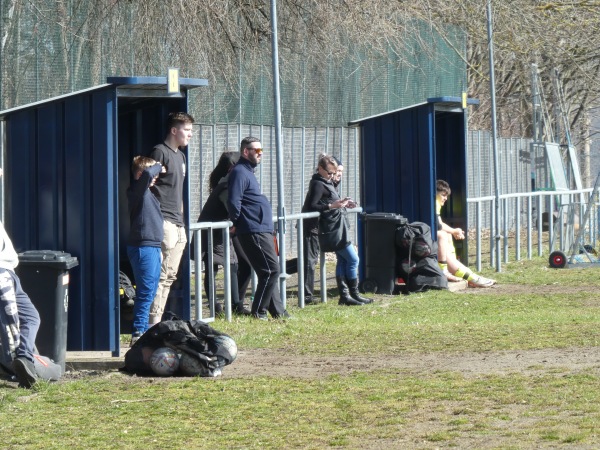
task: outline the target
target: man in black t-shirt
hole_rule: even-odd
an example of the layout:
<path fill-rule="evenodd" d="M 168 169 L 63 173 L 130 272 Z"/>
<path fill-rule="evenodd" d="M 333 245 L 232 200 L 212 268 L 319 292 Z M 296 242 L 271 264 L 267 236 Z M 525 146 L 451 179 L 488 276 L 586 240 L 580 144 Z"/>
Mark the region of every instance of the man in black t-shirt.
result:
<path fill-rule="evenodd" d="M 163 170 L 151 190 L 160 202 L 160 206 L 164 219 L 164 238 L 161 245 L 162 258 L 161 273 L 158 289 L 151 308 L 149 320 L 150 325 L 160 322 L 172 284 L 176 278 L 181 258 L 187 242 L 184 219 L 183 190 L 186 173 L 186 158 L 184 153 L 179 149 L 187 146 L 192 136 L 193 117 L 186 113 L 178 112 L 169 114 L 167 122 L 167 133 L 164 142 L 155 146 L 149 156 L 163 166 Z"/>

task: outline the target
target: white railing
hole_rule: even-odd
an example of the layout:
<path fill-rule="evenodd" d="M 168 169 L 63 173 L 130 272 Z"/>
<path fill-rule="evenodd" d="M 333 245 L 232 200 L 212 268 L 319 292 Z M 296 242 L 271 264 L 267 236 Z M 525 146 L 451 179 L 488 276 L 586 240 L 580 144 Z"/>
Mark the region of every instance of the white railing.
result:
<path fill-rule="evenodd" d="M 196 269 L 193 275 L 195 283 L 194 289 L 195 301 L 195 319 L 210 322 L 214 321 L 215 317 L 215 302 L 216 298 L 214 286 L 215 277 L 213 259 L 213 235 L 212 230 L 221 229 L 222 231 L 224 251 L 223 261 L 224 283 L 225 287 L 224 292 L 224 300 L 225 316 L 227 321 L 231 321 L 232 314 L 231 305 L 231 279 L 230 264 L 226 263 L 230 260 L 230 250 L 229 229 L 234 224 L 229 221 L 222 221 L 220 222 L 199 222 L 190 224 L 190 232 L 193 236 L 192 244 L 194 247 L 195 267 Z M 209 296 L 209 304 L 210 316 L 204 319 L 202 315 L 202 290 L 204 285 L 202 275 L 202 259 L 201 230 L 207 230 L 208 245 L 207 262 L 204 276 L 209 276 L 209 291 L 214 294 Z"/>
<path fill-rule="evenodd" d="M 495 230 L 496 196 L 490 196 L 466 199 L 470 207 L 475 206 L 475 222 L 474 227 L 469 224 L 468 229 L 475 229 L 476 261 L 476 267 L 479 272 L 482 266 L 482 237 L 483 233 L 482 218 L 485 211 L 490 215 L 489 225 L 490 260 L 493 267 L 495 262 L 496 241 L 501 241 L 502 260 L 508 263 L 510 245 L 509 232 L 514 230 L 514 251 L 516 260 L 521 260 L 521 233 L 525 231 L 526 240 L 527 258 L 531 259 L 533 255 L 533 215 L 536 215 L 537 237 L 537 255 L 542 257 L 543 251 L 542 230 L 547 223 L 549 249 L 550 253 L 556 249 L 567 251 L 573 241 L 573 236 L 578 227 L 585 227 L 585 233 L 589 239 L 595 241 L 598 229 L 598 218 L 591 215 L 588 224 L 577 223 L 576 219 L 584 217 L 593 188 L 579 190 L 563 191 L 541 191 L 500 195 L 499 199 L 502 218 L 500 226 L 502 230 Z M 557 200 L 561 205 L 556 208 Z M 525 225 L 521 224 L 525 217 Z M 509 224 L 509 217 L 513 219 Z M 547 217 L 547 222 L 542 220 Z"/>
<path fill-rule="evenodd" d="M 221 229 L 223 234 L 224 256 L 224 262 L 229 261 L 231 251 L 228 233 L 230 227 L 234 225 L 229 221 L 219 222 L 199 222 L 191 224 L 190 232 L 193 236 L 193 241 L 195 260 L 195 271 L 192 275 L 195 281 L 194 293 L 195 297 L 195 319 L 210 322 L 215 321 L 215 290 L 214 285 L 215 279 L 213 259 L 213 247 L 212 230 Z M 298 306 L 304 309 L 304 282 L 303 219 L 319 217 L 320 212 L 311 212 L 286 215 L 283 219 L 286 230 L 293 222 L 297 223 Z M 224 305 L 225 319 L 230 322 L 232 318 L 231 295 L 231 276 L 229 264 L 224 264 L 223 270 L 224 276 Z M 280 281 L 279 285 L 281 299 L 285 308 L 287 305 L 287 288 L 286 283 L 289 276 L 286 272 L 286 255 L 280 254 Z M 321 251 L 320 258 L 320 270 L 321 302 L 327 302 L 327 274 L 325 254 Z M 204 285 L 203 281 L 205 276 L 209 276 L 209 292 L 214 293 L 208 298 L 210 315 L 206 318 L 202 317 L 203 296 L 202 291 Z M 203 273 L 202 268 L 202 261 L 201 230 L 207 230 L 208 243 L 207 256 L 207 263 Z M 346 210 L 350 214 L 357 214 L 363 211 L 361 207 Z M 277 234 L 279 242 L 285 237 L 278 230 Z M 252 291 L 255 289 L 255 275 L 253 271 Z M 278 216 L 273 216 L 273 223 L 278 224 Z"/>

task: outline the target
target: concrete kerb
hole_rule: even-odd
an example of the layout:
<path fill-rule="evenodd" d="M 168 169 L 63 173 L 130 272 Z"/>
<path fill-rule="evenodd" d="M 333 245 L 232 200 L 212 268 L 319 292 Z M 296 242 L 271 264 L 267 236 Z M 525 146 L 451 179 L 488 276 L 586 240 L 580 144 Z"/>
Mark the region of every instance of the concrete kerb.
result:
<path fill-rule="evenodd" d="M 102 370 L 100 371 L 115 370 L 124 367 L 124 355 L 128 349 L 122 347 L 120 356 L 116 357 L 112 356 L 112 352 L 108 351 L 69 351 L 66 353 L 65 366 L 65 371 L 94 370 Z"/>

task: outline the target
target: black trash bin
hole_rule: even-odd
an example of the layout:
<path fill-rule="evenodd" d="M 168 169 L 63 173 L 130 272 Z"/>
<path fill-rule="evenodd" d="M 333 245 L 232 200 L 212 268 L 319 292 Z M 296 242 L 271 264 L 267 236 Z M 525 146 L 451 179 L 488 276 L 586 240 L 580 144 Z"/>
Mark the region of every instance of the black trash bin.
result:
<path fill-rule="evenodd" d="M 365 223 L 365 237 L 364 241 L 365 249 L 365 277 L 362 283 L 362 289 L 366 292 L 371 292 L 381 294 L 392 294 L 394 290 L 396 279 L 396 274 L 397 258 L 395 241 L 396 231 L 399 226 L 407 223 L 407 219 L 401 215 L 392 213 L 372 213 L 364 215 Z"/>
<path fill-rule="evenodd" d="M 16 269 L 23 289 L 28 295 L 41 316 L 41 325 L 37 335 L 36 344 L 39 353 L 52 359 L 61 366 L 64 373 L 67 339 L 69 269 L 78 266 L 77 258 L 61 251 L 43 250 L 25 251 L 19 254 L 19 264 Z"/>

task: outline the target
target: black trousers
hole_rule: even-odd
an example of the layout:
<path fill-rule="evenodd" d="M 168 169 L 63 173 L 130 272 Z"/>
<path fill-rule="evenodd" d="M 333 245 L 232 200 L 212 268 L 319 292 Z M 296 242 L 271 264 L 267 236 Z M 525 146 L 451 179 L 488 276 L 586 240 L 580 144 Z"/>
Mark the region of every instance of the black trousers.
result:
<path fill-rule="evenodd" d="M 279 278 L 280 270 L 279 263 L 274 244 L 273 234 L 269 233 L 251 233 L 249 234 L 242 234 L 238 236 L 239 241 L 252 267 L 257 275 L 258 280 L 251 310 L 252 314 L 264 315 L 268 312 L 274 317 L 279 317 L 286 313 L 280 298 L 279 287 Z"/>
<path fill-rule="evenodd" d="M 320 256 L 320 248 L 317 234 L 305 232 L 303 237 L 304 255 L 304 275 L 305 279 L 304 284 L 304 291 L 305 301 L 308 300 L 312 301 L 314 292 L 315 268 Z"/>
<path fill-rule="evenodd" d="M 233 309 L 238 309 L 243 307 L 243 298 L 240 300 L 238 288 L 238 264 L 232 263 L 230 266 L 230 274 L 231 296 L 231 303 Z M 211 299 L 213 292 L 210 291 L 210 277 L 208 271 L 204 277 L 204 286 L 207 299 Z M 213 267 L 214 275 L 213 280 L 216 279 L 216 276 L 219 270 L 219 265 L 215 264 Z"/>
<path fill-rule="evenodd" d="M 251 280 L 251 268 L 250 263 L 241 245 L 237 236 L 232 236 L 232 243 L 238 258 L 238 271 L 237 275 L 238 285 L 237 283 L 239 295 L 238 295 L 241 302 L 243 303 L 245 298 L 246 293 Z M 231 286 L 235 286 L 233 282 Z"/>

